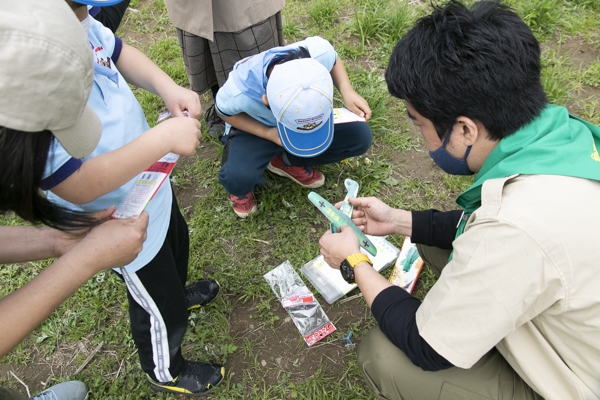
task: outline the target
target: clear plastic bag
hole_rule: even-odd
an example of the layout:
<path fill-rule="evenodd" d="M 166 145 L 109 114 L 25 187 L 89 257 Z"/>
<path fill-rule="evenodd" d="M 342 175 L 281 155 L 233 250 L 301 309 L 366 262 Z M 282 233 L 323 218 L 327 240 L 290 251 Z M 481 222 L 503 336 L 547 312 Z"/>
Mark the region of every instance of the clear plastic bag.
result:
<path fill-rule="evenodd" d="M 263 276 L 269 284 L 278 299 L 290 317 L 308 345 L 310 346 L 336 330 L 319 303 L 289 262 L 290 261 L 286 261 Z"/>

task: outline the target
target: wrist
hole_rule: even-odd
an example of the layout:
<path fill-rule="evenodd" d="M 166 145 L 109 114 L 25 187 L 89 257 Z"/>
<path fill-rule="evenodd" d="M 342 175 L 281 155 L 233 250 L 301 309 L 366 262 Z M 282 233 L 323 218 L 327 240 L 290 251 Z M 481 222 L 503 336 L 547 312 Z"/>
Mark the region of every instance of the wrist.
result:
<path fill-rule="evenodd" d="M 409 211 L 397 209 L 394 214 L 393 224 L 394 228 L 394 233 L 405 236 L 412 236 L 412 213 Z"/>
<path fill-rule="evenodd" d="M 98 268 L 98 263 L 92 261 L 98 259 L 89 253 L 84 246 L 78 246 L 76 245 L 58 258 L 61 264 L 67 270 L 74 282 L 84 283 L 85 282 L 95 275 L 102 268 Z"/>
<path fill-rule="evenodd" d="M 281 146 L 281 142 L 279 136 L 278 131 L 276 127 L 272 127 L 267 130 L 266 136 L 268 139 L 269 140 L 278 145 Z"/>
<path fill-rule="evenodd" d="M 28 256 L 26 260 L 31 261 L 50 258 L 55 258 L 61 255 L 58 244 L 59 239 L 59 235 L 65 235 L 64 233 L 56 229 L 46 226 L 31 226 L 25 227 L 26 231 L 25 239 Z"/>
<path fill-rule="evenodd" d="M 347 96 L 355 92 L 351 84 L 350 85 L 349 81 L 347 85 L 340 85 L 340 87 L 338 87 L 338 89 L 344 100 L 345 100 Z"/>
<path fill-rule="evenodd" d="M 52 249 L 53 257 L 56 258 L 60 257 L 66 252 L 61 249 L 63 249 L 62 244 L 67 235 L 66 233 L 55 229 L 51 229 L 54 231 L 49 233 L 51 235 L 52 245 Z"/>
<path fill-rule="evenodd" d="M 161 155 L 156 160 L 168 153 L 173 151 L 173 150 L 177 143 L 171 143 L 172 140 L 176 139 L 176 135 L 172 134 L 174 128 L 169 126 L 173 123 L 173 118 L 166 119 L 168 120 L 163 121 L 156 125 L 147 132 L 151 134 L 147 138 L 149 142 L 144 145 L 148 149 L 156 149 Z M 143 135 L 139 137 L 145 136 Z"/>
<path fill-rule="evenodd" d="M 340 272 L 342 276 L 345 281 L 351 284 L 355 283 L 355 273 L 357 268 L 365 269 L 367 265 L 372 267 L 372 263 L 368 257 L 364 254 L 359 252 L 350 255 L 345 259 L 344 259 L 340 265 Z"/>
<path fill-rule="evenodd" d="M 155 91 L 158 96 L 162 99 L 164 103 L 168 105 L 169 98 L 169 93 L 173 90 L 174 86 L 179 87 L 175 81 L 168 75 L 161 70 L 162 74 L 158 74 L 153 85 Z"/>

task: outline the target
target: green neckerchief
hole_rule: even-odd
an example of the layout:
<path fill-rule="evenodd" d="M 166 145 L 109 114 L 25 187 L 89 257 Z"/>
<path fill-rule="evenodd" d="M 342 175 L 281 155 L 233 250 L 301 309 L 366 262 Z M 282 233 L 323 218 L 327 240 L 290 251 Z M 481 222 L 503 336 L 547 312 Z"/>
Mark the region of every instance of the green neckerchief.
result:
<path fill-rule="evenodd" d="M 506 177 L 516 174 L 561 175 L 600 181 L 600 128 L 569 114 L 565 108 L 549 104 L 537 119 L 508 137 L 502 139 L 486 159 L 473 184 L 457 198 L 456 203 L 464 208 L 464 214 L 459 224 L 456 236 L 457 238 L 464 230 L 468 216 L 481 206 L 481 187 L 486 180 Z"/>

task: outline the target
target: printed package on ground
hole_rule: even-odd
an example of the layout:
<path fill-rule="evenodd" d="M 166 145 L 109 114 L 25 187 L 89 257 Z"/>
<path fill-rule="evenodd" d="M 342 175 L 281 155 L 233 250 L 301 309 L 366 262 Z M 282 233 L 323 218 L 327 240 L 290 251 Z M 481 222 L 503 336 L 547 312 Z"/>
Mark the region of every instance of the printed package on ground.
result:
<path fill-rule="evenodd" d="M 290 261 L 286 261 L 263 276 L 268 283 L 295 325 L 307 344 L 310 346 L 337 330 L 327 316 L 319 303 L 289 262 Z"/>
<path fill-rule="evenodd" d="M 393 285 L 400 286 L 408 292 L 412 294 L 418 278 L 424 263 L 422 259 L 419 255 L 415 244 L 411 242 L 410 237 L 405 237 L 405 238 L 402 244 L 400 254 L 388 279 Z"/>
<path fill-rule="evenodd" d="M 325 262 L 324 258 L 320 255 L 307 263 L 299 270 L 318 291 L 330 305 L 357 287 L 357 284 L 349 284 L 343 279 L 339 270 L 332 268 Z M 392 264 L 399 257 L 400 250 L 395 246 L 382 237 L 367 235 L 367 236 L 375 246 L 377 250 L 377 256 L 373 256 L 369 254 L 361 249 L 362 252 L 367 255 L 373 264 L 374 269 L 380 272 Z"/>
<path fill-rule="evenodd" d="M 180 156 L 173 153 L 168 153 L 137 176 L 134 186 L 130 190 L 124 200 L 118 206 L 111 217 L 117 219 L 122 219 L 140 215 L 154 196 L 164 181 L 170 174 L 174 168 Z M 169 111 L 163 111 L 158 117 L 157 124 L 173 116 Z M 187 116 L 187 110 L 183 113 Z"/>

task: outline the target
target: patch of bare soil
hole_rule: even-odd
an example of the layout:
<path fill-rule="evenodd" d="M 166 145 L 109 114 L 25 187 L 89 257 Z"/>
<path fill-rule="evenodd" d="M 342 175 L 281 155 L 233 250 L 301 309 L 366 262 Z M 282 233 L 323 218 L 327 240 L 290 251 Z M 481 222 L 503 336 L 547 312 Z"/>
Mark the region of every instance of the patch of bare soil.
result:
<path fill-rule="evenodd" d="M 44 362 L 40 359 L 39 355 L 34 355 L 30 364 L 24 365 L 0 364 L 0 375 L 10 381 L 12 380 L 14 383 L 8 386 L 26 395 L 26 389 L 22 384 L 18 383 L 18 379 L 28 386 L 31 396 L 41 391 L 46 387 L 46 383 L 48 379 L 52 374 L 53 366 L 44 360 Z"/>
<path fill-rule="evenodd" d="M 8 386 L 25 394 L 28 388 L 31 395 L 35 395 L 46 388 L 55 384 L 55 382 L 51 382 L 52 378 L 63 376 L 73 375 L 82 367 L 87 365 L 83 363 L 79 364 L 74 361 L 82 355 L 86 356 L 98 352 L 92 343 L 85 339 L 72 343 L 66 343 L 60 342 L 58 348 L 49 355 L 44 354 L 40 347 L 33 345 L 29 347 L 28 361 L 27 364 L 20 364 L 0 363 L 0 377 L 5 378 L 10 383 Z"/>
<path fill-rule="evenodd" d="M 574 67 L 581 70 L 588 68 L 594 61 L 598 60 L 600 53 L 600 49 L 586 42 L 580 38 L 567 38 L 562 44 L 554 47 L 560 56 L 568 56 L 572 61 Z M 583 86 L 575 92 L 576 96 L 568 101 L 566 106 L 570 113 L 576 115 L 582 115 L 581 110 L 589 99 L 596 99 L 600 98 L 600 89 L 587 86 Z"/>
<path fill-rule="evenodd" d="M 583 69 L 587 68 L 590 64 L 598 59 L 599 50 L 598 49 L 582 40 L 577 38 L 567 38 L 563 44 L 557 49 L 560 55 L 566 55 L 570 57 L 576 67 Z"/>
<path fill-rule="evenodd" d="M 396 152 L 393 156 L 391 163 L 394 165 L 393 172 L 394 176 L 398 179 L 415 179 L 423 181 L 429 181 L 441 179 L 442 173 L 440 168 L 436 166 L 426 150 L 423 146 L 419 145 L 419 148 L 413 148 L 405 153 L 401 152 Z"/>
<path fill-rule="evenodd" d="M 252 318 L 257 312 L 253 303 L 240 304 L 233 307 L 229 318 L 230 332 L 238 348 L 237 352 L 227 359 L 232 382 L 242 381 L 244 372 L 256 368 L 262 370 L 267 385 L 279 385 L 281 374 L 288 373 L 291 377 L 291 381 L 298 384 L 306 381 L 314 371 L 323 366 L 329 375 L 341 377 L 345 374 L 347 367 L 347 357 L 356 358 L 355 348 L 346 346 L 347 341 L 330 339 L 340 335 L 347 336 L 351 325 L 360 326 L 371 314 L 363 299 L 356 299 L 341 304 L 328 305 L 324 302 L 320 302 L 327 315 L 337 328 L 337 332 L 309 347 L 304 341 L 296 327 L 283 308 L 276 303 L 274 313 L 279 319 L 271 327 Z M 245 352 L 243 344 L 247 341 L 253 343 L 252 352 Z M 356 344 L 356 331 L 350 339 Z"/>

